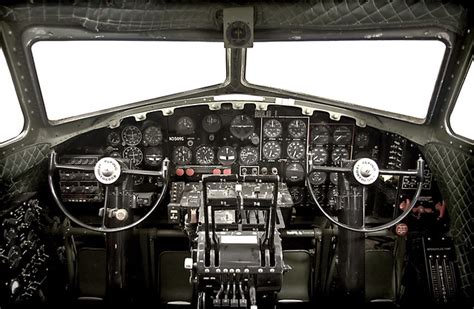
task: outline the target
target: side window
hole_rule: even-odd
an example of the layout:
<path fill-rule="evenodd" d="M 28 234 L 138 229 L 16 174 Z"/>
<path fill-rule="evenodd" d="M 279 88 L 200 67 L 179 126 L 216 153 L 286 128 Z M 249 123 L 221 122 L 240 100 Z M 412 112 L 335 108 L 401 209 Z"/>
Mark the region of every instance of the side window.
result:
<path fill-rule="evenodd" d="M 472 108 L 474 104 L 474 68 L 471 60 L 471 64 L 456 102 L 456 104 L 451 114 L 450 119 L 450 124 L 453 131 L 457 134 L 464 137 L 474 141 L 474 124 L 472 120 Z"/>
<path fill-rule="evenodd" d="M 1 108 L 0 117 L 0 143 L 5 142 L 19 135 L 22 131 L 24 127 L 24 118 L 14 86 L 11 74 L 3 51 L 0 46 L 0 104 Z"/>

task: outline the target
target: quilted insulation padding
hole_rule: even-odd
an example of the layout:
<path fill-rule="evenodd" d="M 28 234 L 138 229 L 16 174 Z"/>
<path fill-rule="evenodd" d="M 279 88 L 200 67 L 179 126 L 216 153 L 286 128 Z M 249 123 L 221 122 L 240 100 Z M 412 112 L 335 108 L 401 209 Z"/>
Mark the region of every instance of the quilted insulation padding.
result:
<path fill-rule="evenodd" d="M 50 144 L 38 144 L 21 150 L 5 157 L 0 160 L 0 203 L 5 204 L 20 194 L 27 192 L 36 191 L 41 183 L 45 182 L 47 178 L 46 170 L 47 164 L 47 160 L 50 149 Z"/>
<path fill-rule="evenodd" d="M 454 240 L 457 251 L 458 264 L 460 268 L 460 280 L 461 288 L 464 293 L 469 299 L 474 300 L 474 206 L 473 201 L 474 185 L 474 163 L 473 155 L 470 155 L 460 150 L 443 145 L 432 143 L 426 145 L 423 150 L 425 156 L 433 172 L 436 177 L 443 196 L 447 202 L 451 221 L 450 231 Z"/>
<path fill-rule="evenodd" d="M 465 11 L 462 6 L 445 1 L 425 0 L 362 0 L 358 1 L 348 0 L 280 1 L 249 1 L 229 2 L 177 1 L 173 3 L 168 1 L 126 0 L 88 1 L 78 0 L 63 4 L 61 1 L 31 0 L 27 4 L 9 7 L 0 5 L 0 17 L 8 21 L 43 22 L 59 22 L 76 24 L 93 31 L 146 31 L 176 29 L 185 29 L 220 30 L 222 26 L 222 16 L 218 12 L 225 7 L 246 5 L 255 7 L 255 29 L 298 29 L 339 30 L 359 28 L 414 26 L 439 26 L 459 34 L 462 30 Z"/>

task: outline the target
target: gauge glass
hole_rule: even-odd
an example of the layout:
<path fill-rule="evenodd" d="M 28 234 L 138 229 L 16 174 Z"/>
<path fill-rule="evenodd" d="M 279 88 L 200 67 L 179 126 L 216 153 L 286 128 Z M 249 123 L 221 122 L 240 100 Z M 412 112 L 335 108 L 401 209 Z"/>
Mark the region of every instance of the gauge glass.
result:
<path fill-rule="evenodd" d="M 206 165 L 210 164 L 214 162 L 215 156 L 213 149 L 210 146 L 206 145 L 201 145 L 196 151 L 196 162 L 201 165 Z"/>
<path fill-rule="evenodd" d="M 358 132 L 356 136 L 355 142 L 356 146 L 363 147 L 364 147 L 368 146 L 369 142 L 369 136 L 368 132 Z"/>
<path fill-rule="evenodd" d="M 243 165 L 253 165 L 257 164 L 258 160 L 258 148 L 253 146 L 245 146 L 245 147 L 241 149 L 239 157 L 240 157 L 240 163 Z"/>
<path fill-rule="evenodd" d="M 311 140 L 313 144 L 328 144 L 329 142 L 329 132 L 326 126 L 324 126 L 318 125 L 313 128 L 311 132 Z"/>
<path fill-rule="evenodd" d="M 290 122 L 288 126 L 288 130 L 291 137 L 296 138 L 301 138 L 305 136 L 306 134 L 306 125 L 304 121 L 299 119 L 295 119 Z"/>
<path fill-rule="evenodd" d="M 281 122 L 275 119 L 272 119 L 268 120 L 264 123 L 263 128 L 264 135 L 270 138 L 276 138 L 280 136 L 282 132 L 282 126 Z"/>
<path fill-rule="evenodd" d="M 233 136 L 242 140 L 249 137 L 254 132 L 255 126 L 254 122 L 253 121 L 249 116 L 245 115 L 238 115 L 231 121 L 230 128 L 230 132 L 231 132 Z"/>
<path fill-rule="evenodd" d="M 114 131 L 112 132 L 110 132 L 107 136 L 107 141 L 110 145 L 114 146 L 118 146 L 120 144 L 121 140 L 119 133 L 118 133 Z"/>
<path fill-rule="evenodd" d="M 232 165 L 236 160 L 237 155 L 236 150 L 232 147 L 228 146 L 224 146 L 220 148 L 219 149 L 217 155 L 219 163 L 223 165 Z"/>
<path fill-rule="evenodd" d="M 297 160 L 302 159 L 305 155 L 306 151 L 306 147 L 304 142 L 300 141 L 294 141 L 290 143 L 287 148 L 287 153 L 290 159 Z"/>
<path fill-rule="evenodd" d="M 139 128 L 135 126 L 131 125 L 124 128 L 122 132 L 122 138 L 125 144 L 131 146 L 135 146 L 139 144 L 141 142 L 142 138 L 142 134 Z"/>
<path fill-rule="evenodd" d="M 318 147 L 314 147 L 311 151 L 312 163 L 314 165 L 322 165 L 326 163 L 328 158 L 328 154 L 326 149 L 325 148 L 321 146 L 316 146 Z"/>
<path fill-rule="evenodd" d="M 128 159 L 129 159 L 132 164 L 134 165 L 138 165 L 142 162 L 143 158 L 143 154 L 139 147 L 131 146 L 126 148 L 125 148 L 123 152 L 123 158 Z"/>
<path fill-rule="evenodd" d="M 275 160 L 281 157 L 281 146 L 278 142 L 274 141 L 270 141 L 266 143 L 265 143 L 263 147 L 263 155 L 266 159 L 271 160 Z"/>
<path fill-rule="evenodd" d="M 299 163 L 293 163 L 288 165 L 285 172 L 286 172 L 286 177 L 288 181 L 295 182 L 302 181 L 304 178 L 304 174 L 305 174 L 303 166 Z"/>
<path fill-rule="evenodd" d="M 335 130 L 333 134 L 333 142 L 338 145 L 346 145 L 350 144 L 352 137 L 352 133 L 350 129 L 346 126 L 340 126 L 335 129 Z"/>
<path fill-rule="evenodd" d="M 323 184 L 326 180 L 327 178 L 327 174 L 324 172 L 314 172 L 310 174 L 309 182 L 314 185 L 319 185 Z"/>
<path fill-rule="evenodd" d="M 304 197 L 304 193 L 303 188 L 299 187 L 293 187 L 289 189 L 290 192 L 289 192 L 292 198 L 293 203 L 295 204 L 299 204 L 302 202 L 303 202 Z"/>
<path fill-rule="evenodd" d="M 222 123 L 220 118 L 218 115 L 214 114 L 209 114 L 204 117 L 202 121 L 202 126 L 204 130 L 208 133 L 214 133 L 218 132 L 221 128 Z"/>
<path fill-rule="evenodd" d="M 150 166 L 157 166 L 162 163 L 163 158 L 163 154 L 161 148 L 155 147 L 147 147 L 144 154 L 145 163 Z"/>
<path fill-rule="evenodd" d="M 350 155 L 347 149 L 343 147 L 335 147 L 337 148 L 333 149 L 331 156 L 333 163 L 339 163 L 343 160 L 349 160 Z"/>
<path fill-rule="evenodd" d="M 172 157 L 173 158 L 173 162 L 177 165 L 181 165 L 188 164 L 191 162 L 192 157 L 192 153 L 190 149 L 188 147 L 184 146 L 179 146 L 174 149 Z"/>
<path fill-rule="evenodd" d="M 162 142 L 163 136 L 160 128 L 155 126 L 150 126 L 144 130 L 143 135 L 144 142 L 150 146 L 156 146 L 160 144 Z"/>
<path fill-rule="evenodd" d="M 180 117 L 177 121 L 176 130 L 178 134 L 185 135 L 189 135 L 193 133 L 194 133 L 195 128 L 195 124 L 192 118 L 188 116 L 182 116 L 184 117 Z"/>

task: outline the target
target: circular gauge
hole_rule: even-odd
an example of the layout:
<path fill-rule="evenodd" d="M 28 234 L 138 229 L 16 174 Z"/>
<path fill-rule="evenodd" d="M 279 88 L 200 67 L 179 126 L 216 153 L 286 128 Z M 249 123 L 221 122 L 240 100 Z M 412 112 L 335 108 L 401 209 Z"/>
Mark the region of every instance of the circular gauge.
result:
<path fill-rule="evenodd" d="M 329 142 L 329 132 L 326 126 L 322 126 L 320 125 L 314 127 L 311 132 L 311 140 L 313 144 L 328 144 Z"/>
<path fill-rule="evenodd" d="M 242 140 L 249 137 L 254 131 L 255 126 L 253 120 L 249 117 L 246 115 L 238 115 L 231 121 L 230 128 L 230 132 L 231 132 L 233 136 Z"/>
<path fill-rule="evenodd" d="M 132 164 L 134 165 L 138 165 L 142 162 L 143 158 L 143 154 L 139 147 L 131 146 L 126 148 L 125 148 L 123 152 L 123 158 L 128 159 L 129 159 Z"/>
<path fill-rule="evenodd" d="M 182 116 L 184 117 L 180 117 L 177 121 L 176 130 L 178 134 L 185 135 L 189 135 L 193 133 L 194 133 L 195 128 L 195 124 L 193 120 L 188 116 Z"/>
<path fill-rule="evenodd" d="M 150 146 L 156 146 L 160 144 L 162 142 L 163 136 L 160 128 L 155 126 L 150 126 L 143 131 L 143 138 L 144 142 Z"/>
<path fill-rule="evenodd" d="M 332 184 L 337 185 L 338 183 L 338 173 L 334 172 L 330 173 L 330 180 Z"/>
<path fill-rule="evenodd" d="M 290 143 L 287 148 L 287 153 L 290 159 L 297 160 L 302 159 L 305 155 L 306 151 L 306 147 L 304 142 L 300 141 L 294 141 Z"/>
<path fill-rule="evenodd" d="M 184 146 L 179 146 L 174 149 L 172 156 L 173 161 L 176 165 L 180 165 L 189 164 L 191 161 L 192 157 L 192 153 L 190 149 L 188 147 Z"/>
<path fill-rule="evenodd" d="M 316 185 L 320 185 L 324 183 L 326 181 L 327 175 L 325 172 L 314 172 L 310 174 L 310 176 L 309 180 L 311 184 Z"/>
<path fill-rule="evenodd" d="M 294 204 L 299 204 L 303 202 L 304 196 L 304 192 L 303 188 L 299 187 L 294 187 L 290 188 L 289 192 L 291 196 L 292 200 Z"/>
<path fill-rule="evenodd" d="M 125 144 L 131 146 L 135 146 L 139 144 L 141 142 L 142 138 L 142 134 L 139 128 L 135 126 L 131 125 L 126 127 L 125 127 L 122 132 L 122 138 Z"/>
<path fill-rule="evenodd" d="M 282 131 L 282 126 L 281 122 L 275 119 L 272 119 L 268 120 L 264 123 L 263 128 L 264 135 L 270 138 L 275 138 L 281 135 Z"/>
<path fill-rule="evenodd" d="M 243 165 L 253 165 L 257 164 L 258 160 L 258 149 L 257 147 L 249 146 L 245 146 L 245 147 L 241 149 L 239 157 L 240 157 L 240 163 Z"/>
<path fill-rule="evenodd" d="M 275 160 L 281 157 L 281 147 L 279 143 L 275 141 L 268 141 L 270 142 L 266 142 L 263 147 L 263 155 L 266 159 L 271 160 Z"/>
<path fill-rule="evenodd" d="M 291 137 L 296 138 L 301 138 L 305 136 L 306 134 L 306 126 L 305 122 L 299 119 L 295 119 L 290 122 L 288 126 L 288 130 Z"/>
<path fill-rule="evenodd" d="M 318 147 L 314 147 L 311 151 L 312 163 L 314 165 L 322 165 L 326 163 L 328 158 L 328 154 L 326 149 L 321 146 L 316 146 Z"/>
<path fill-rule="evenodd" d="M 295 182 L 302 181 L 304 178 L 304 174 L 305 174 L 303 166 L 299 163 L 291 163 L 293 164 L 289 164 L 286 168 L 286 177 L 288 181 Z"/>
<path fill-rule="evenodd" d="M 110 132 L 107 136 L 107 140 L 108 144 L 112 145 L 113 146 L 118 146 L 120 144 L 121 140 L 119 133 L 118 133 L 114 131 L 112 132 Z"/>
<path fill-rule="evenodd" d="M 219 116 L 214 114 L 210 114 L 206 116 L 205 116 L 202 121 L 202 126 L 204 130 L 208 133 L 215 133 L 219 131 L 221 127 L 222 122 Z"/>
<path fill-rule="evenodd" d="M 210 146 L 206 145 L 201 145 L 196 151 L 196 162 L 201 165 L 206 165 L 210 164 L 214 162 L 215 156 L 213 149 Z"/>
<path fill-rule="evenodd" d="M 134 184 L 135 186 L 143 184 L 145 177 L 141 175 L 134 175 L 132 176 L 133 178 Z"/>
<path fill-rule="evenodd" d="M 343 160 L 349 160 L 350 155 L 347 149 L 342 147 L 338 147 L 334 149 L 333 150 L 331 156 L 333 163 L 339 163 Z"/>
<path fill-rule="evenodd" d="M 163 154 L 161 148 L 155 147 L 149 147 L 145 149 L 144 157 L 145 163 L 150 166 L 157 166 L 162 163 L 163 158 Z"/>
<path fill-rule="evenodd" d="M 336 128 L 333 134 L 333 140 L 335 144 L 340 145 L 345 145 L 350 144 L 352 136 L 352 133 L 350 129 L 346 126 L 341 126 Z"/>
<path fill-rule="evenodd" d="M 217 155 L 219 163 L 223 165 L 232 165 L 236 160 L 237 155 L 236 150 L 232 147 L 228 146 L 224 146 L 220 148 L 219 149 Z"/>
<path fill-rule="evenodd" d="M 364 147 L 368 146 L 369 142 L 369 133 L 367 132 L 361 131 L 363 132 L 358 132 L 356 135 L 355 142 L 356 146 L 363 147 Z"/>

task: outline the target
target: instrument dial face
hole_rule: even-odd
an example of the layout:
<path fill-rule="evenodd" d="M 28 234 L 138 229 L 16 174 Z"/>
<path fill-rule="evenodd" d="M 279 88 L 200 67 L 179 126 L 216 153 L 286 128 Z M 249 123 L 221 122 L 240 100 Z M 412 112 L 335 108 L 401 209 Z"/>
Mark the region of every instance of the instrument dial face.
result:
<path fill-rule="evenodd" d="M 161 131 L 159 127 L 154 126 L 150 126 L 144 130 L 143 135 L 144 142 L 150 146 L 155 146 L 159 145 L 162 142 L 163 136 Z"/>
<path fill-rule="evenodd" d="M 287 153 L 290 159 L 297 160 L 302 159 L 305 155 L 306 151 L 306 147 L 304 142 L 300 141 L 294 141 L 290 143 L 287 148 Z"/>
<path fill-rule="evenodd" d="M 217 115 L 213 114 L 209 114 L 204 117 L 202 121 L 202 126 L 204 130 L 208 133 L 214 133 L 218 132 L 221 128 L 222 123 L 220 117 Z"/>
<path fill-rule="evenodd" d="M 163 158 L 163 154 L 161 148 L 155 147 L 148 147 L 145 151 L 144 155 L 145 163 L 150 166 L 157 166 L 162 163 Z"/>
<path fill-rule="evenodd" d="M 187 116 L 183 116 L 178 119 L 177 122 L 176 130 L 178 134 L 185 135 L 189 135 L 193 133 L 194 133 L 195 128 L 195 124 L 193 120 L 189 117 Z"/>
<path fill-rule="evenodd" d="M 313 128 L 311 132 L 311 140 L 313 144 L 328 144 L 329 142 L 329 132 L 327 128 L 327 127 L 319 125 Z"/>
<path fill-rule="evenodd" d="M 131 125 L 126 127 L 125 127 L 122 132 L 122 138 L 126 145 L 132 146 L 136 146 L 137 145 L 141 142 L 142 138 L 142 133 L 138 127 Z"/>
<path fill-rule="evenodd" d="M 281 146 L 278 142 L 274 141 L 270 141 L 266 143 L 265 143 L 263 147 L 263 155 L 266 159 L 271 160 L 275 160 L 281 157 Z"/>
<path fill-rule="evenodd" d="M 272 119 L 268 120 L 264 123 L 263 128 L 264 135 L 270 138 L 276 138 L 280 136 L 282 132 L 282 126 L 281 122 L 275 119 Z"/>
<path fill-rule="evenodd" d="M 326 149 L 321 146 L 317 146 L 311 150 L 312 164 L 315 165 L 322 165 L 326 163 L 328 158 L 328 154 Z"/>
<path fill-rule="evenodd" d="M 229 146 L 224 146 L 220 148 L 219 149 L 217 154 L 219 163 L 223 165 L 227 165 L 227 166 L 231 165 L 235 162 L 237 157 L 237 153 L 235 149 L 233 147 Z"/>
<path fill-rule="evenodd" d="M 295 204 L 299 204 L 302 202 L 303 202 L 304 197 L 304 193 L 303 188 L 299 187 L 293 187 L 289 189 L 290 192 L 289 192 L 292 198 L 293 203 Z"/>
<path fill-rule="evenodd" d="M 333 163 L 339 163 L 343 160 L 349 160 L 350 155 L 347 149 L 343 147 L 337 147 L 333 149 L 331 156 Z"/>
<path fill-rule="evenodd" d="M 246 115 L 237 115 L 231 122 L 230 127 L 230 131 L 232 135 L 239 139 L 243 140 L 249 137 L 254 132 L 255 126 L 255 125 L 252 119 Z"/>
<path fill-rule="evenodd" d="M 180 165 L 189 164 L 191 161 L 192 157 L 192 153 L 190 149 L 188 147 L 184 146 L 180 146 L 174 149 L 172 157 L 173 161 L 176 165 Z"/>
<path fill-rule="evenodd" d="M 209 146 L 205 145 L 202 145 L 197 149 L 196 154 L 196 162 L 201 165 L 206 165 L 210 164 L 214 162 L 215 156 L 213 149 Z"/>
<path fill-rule="evenodd" d="M 130 146 L 130 147 L 125 148 L 123 152 L 123 158 L 128 159 L 129 159 L 132 164 L 134 165 L 138 165 L 142 162 L 143 158 L 143 153 L 140 149 L 140 148 L 134 146 Z"/>
<path fill-rule="evenodd" d="M 121 139 L 119 133 L 118 133 L 114 131 L 112 132 L 110 132 L 107 136 L 107 140 L 108 144 L 113 145 L 111 146 L 116 146 L 120 145 Z"/>
<path fill-rule="evenodd" d="M 315 173 L 311 173 L 309 180 L 311 184 L 315 185 L 319 185 L 323 184 L 326 180 L 327 178 L 327 174 L 324 172 L 313 172 Z"/>
<path fill-rule="evenodd" d="M 350 144 L 352 137 L 352 133 L 350 129 L 346 126 L 341 126 L 336 128 L 333 134 L 333 142 L 338 145 L 346 145 Z"/>
<path fill-rule="evenodd" d="M 330 180 L 332 184 L 337 185 L 338 183 L 338 173 L 334 172 L 330 173 Z"/>
<path fill-rule="evenodd" d="M 240 163 L 243 165 L 253 165 L 257 164 L 258 160 L 258 148 L 253 146 L 245 146 L 245 147 L 241 149 L 239 157 L 240 157 Z"/>
<path fill-rule="evenodd" d="M 363 147 L 364 147 L 368 146 L 369 142 L 369 136 L 368 132 L 358 132 L 356 136 L 355 141 L 356 146 Z"/>
<path fill-rule="evenodd" d="M 286 177 L 288 181 L 295 182 L 302 181 L 304 178 L 304 174 L 305 174 L 303 166 L 299 163 L 291 163 L 293 164 L 289 164 L 286 169 Z"/>
<path fill-rule="evenodd" d="M 288 126 L 288 130 L 291 137 L 296 138 L 301 138 L 305 136 L 306 134 L 306 125 L 304 121 L 299 119 L 295 119 L 290 122 Z"/>

